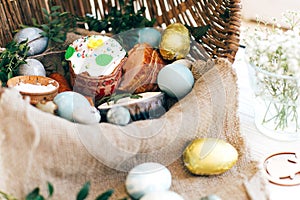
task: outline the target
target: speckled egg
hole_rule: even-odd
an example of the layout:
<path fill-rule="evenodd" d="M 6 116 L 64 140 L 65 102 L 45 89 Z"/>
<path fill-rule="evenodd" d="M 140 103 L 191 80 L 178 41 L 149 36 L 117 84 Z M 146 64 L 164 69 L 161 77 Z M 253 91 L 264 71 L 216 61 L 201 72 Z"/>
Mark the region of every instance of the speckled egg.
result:
<path fill-rule="evenodd" d="M 43 65 L 39 60 L 35 59 L 25 59 L 26 63 L 19 66 L 18 75 L 33 75 L 42 76 L 46 76 L 46 71 Z"/>
<path fill-rule="evenodd" d="M 158 74 L 157 81 L 159 88 L 164 92 L 170 96 L 174 98 L 180 99 L 187 95 L 192 89 L 194 84 L 194 78 L 191 71 L 190 71 L 185 65 L 181 64 L 176 63 L 178 64 L 171 64 L 167 65 L 163 68 L 162 68 Z"/>
<path fill-rule="evenodd" d="M 236 149 L 230 144 L 220 139 L 214 138 L 200 138 L 192 141 L 186 148 L 183 153 L 183 157 L 184 163 L 188 170 L 192 173 L 198 175 L 215 175 L 223 173 L 233 167 L 237 161 L 238 157 L 238 153 Z"/>
<path fill-rule="evenodd" d="M 70 121 L 74 121 L 74 111 L 79 109 L 80 110 L 85 110 L 83 109 L 89 110 L 91 105 L 90 104 L 88 100 L 82 95 L 78 93 L 71 91 L 65 91 L 67 92 L 62 92 L 55 96 L 54 100 L 53 100 L 56 105 L 58 106 L 58 110 L 57 111 L 58 115 Z"/>
<path fill-rule="evenodd" d="M 159 46 L 161 39 L 161 33 L 157 29 L 149 27 L 144 28 L 140 29 L 138 33 L 139 37 L 138 42 L 141 43 L 147 43 L 151 45 L 151 46 L 155 48 L 159 47 Z"/>
<path fill-rule="evenodd" d="M 127 191 L 130 196 L 136 199 L 140 198 L 146 194 L 155 192 L 168 191 L 170 188 L 172 179 L 170 171 L 164 166 L 158 163 L 157 163 L 147 162 L 149 163 L 145 163 L 138 165 L 131 170 L 130 170 L 126 179 L 125 185 Z"/>
<path fill-rule="evenodd" d="M 131 118 L 130 113 L 128 109 L 122 106 L 115 106 L 108 110 L 107 115 L 107 120 L 108 122 L 113 124 L 125 126 L 126 125 L 130 122 Z"/>
<path fill-rule="evenodd" d="M 178 194 L 172 191 L 160 191 L 162 192 L 157 192 L 149 193 L 143 196 L 140 200 L 184 200 L 184 198 Z"/>
<path fill-rule="evenodd" d="M 28 40 L 30 49 L 29 48 L 28 55 L 29 56 L 36 55 L 41 53 L 45 51 L 48 45 L 48 38 L 46 37 L 41 36 L 41 34 L 40 33 L 44 31 L 40 29 L 35 27 L 29 27 L 22 29 L 16 33 L 13 40 L 19 43 L 23 41 Z"/>

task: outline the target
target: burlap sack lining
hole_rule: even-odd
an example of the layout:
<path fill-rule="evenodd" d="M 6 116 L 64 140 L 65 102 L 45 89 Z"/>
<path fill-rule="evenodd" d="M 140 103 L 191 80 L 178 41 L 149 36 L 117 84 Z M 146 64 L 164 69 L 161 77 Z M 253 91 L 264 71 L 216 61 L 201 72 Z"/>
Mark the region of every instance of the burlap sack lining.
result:
<path fill-rule="evenodd" d="M 38 110 L 30 105 L 15 90 L 5 89 L 0 100 L 0 113 L 1 119 L 0 136 L 1 140 L 0 153 L 0 174 L 1 178 L 0 188 L 23 199 L 25 195 L 35 187 L 39 185 L 44 193 L 46 189 L 46 181 L 52 182 L 56 189 L 54 199 L 75 199 L 77 192 L 86 181 L 91 181 L 91 193 L 88 199 L 92 199 L 98 194 L 112 188 L 116 191 L 111 199 L 116 199 L 126 196 L 124 183 L 128 170 L 133 166 L 144 161 L 154 161 L 164 163 L 170 169 L 173 178 L 171 190 L 176 191 L 188 200 L 198 199 L 203 196 L 213 193 L 217 194 L 224 199 L 250 199 L 244 183 L 250 180 L 258 172 L 257 163 L 251 160 L 247 152 L 247 148 L 240 133 L 239 120 L 237 114 L 237 99 L 238 93 L 236 82 L 237 77 L 227 60 L 219 59 L 213 70 L 208 71 L 204 76 L 197 81 L 191 93 L 172 107 L 161 119 L 138 121 L 121 128 L 112 124 L 102 123 L 92 126 L 76 124 Z M 180 155 L 187 144 L 196 137 L 216 137 L 224 139 L 233 145 L 239 151 L 239 159 L 237 163 L 232 169 L 221 175 L 215 176 L 194 176 L 185 169 Z M 212 102 L 212 97 L 223 90 L 225 95 L 223 108 L 218 107 L 218 102 Z M 263 179 L 258 178 L 259 190 L 255 191 L 258 196 L 266 197 Z M 149 134 L 156 133 L 151 137 L 138 137 L 138 133 Z M 218 118 L 220 109 L 224 109 L 224 116 Z M 157 133 L 156 124 L 163 124 Z M 221 125 L 216 125 L 215 121 L 222 121 Z M 114 170 L 120 169 L 125 171 Z"/>

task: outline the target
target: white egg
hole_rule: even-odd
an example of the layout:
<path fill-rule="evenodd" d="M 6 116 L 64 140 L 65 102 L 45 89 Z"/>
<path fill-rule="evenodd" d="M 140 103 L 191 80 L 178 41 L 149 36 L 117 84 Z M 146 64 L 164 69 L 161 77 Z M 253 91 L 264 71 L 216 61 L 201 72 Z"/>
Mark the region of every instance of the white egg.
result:
<path fill-rule="evenodd" d="M 40 33 L 44 32 L 42 31 L 44 30 L 34 27 L 29 27 L 22 29 L 14 35 L 14 40 L 19 43 L 23 41 L 28 40 L 29 44 L 28 45 L 30 48 L 28 52 L 28 56 L 36 55 L 41 53 L 45 51 L 48 45 L 48 39 L 47 37 L 43 37 Z"/>
<path fill-rule="evenodd" d="M 115 106 L 108 110 L 107 115 L 107 120 L 109 123 L 113 123 L 113 124 L 125 126 L 126 125 L 130 122 L 131 118 L 130 113 L 128 109 L 122 106 Z"/>
<path fill-rule="evenodd" d="M 83 107 L 75 108 L 73 112 L 73 120 L 78 123 L 87 124 L 92 124 L 99 123 L 101 119 L 101 116 L 99 112 L 95 107 L 91 106 L 87 108 Z"/>
<path fill-rule="evenodd" d="M 82 95 L 78 93 L 71 91 L 65 91 L 67 92 L 62 92 L 55 96 L 54 100 L 53 100 L 56 105 L 58 106 L 58 110 L 57 111 L 58 115 L 68 120 L 73 121 L 74 121 L 73 115 L 75 108 L 76 110 L 83 109 L 90 109 L 90 105 L 91 106 L 88 100 Z"/>
<path fill-rule="evenodd" d="M 125 185 L 127 191 L 130 196 L 136 199 L 140 198 L 146 194 L 156 192 L 169 190 L 171 186 L 172 179 L 170 171 L 164 166 L 158 163 L 148 162 L 149 163 L 145 163 L 138 165 L 131 170 L 130 170 L 126 179 Z"/>
<path fill-rule="evenodd" d="M 159 88 L 170 96 L 174 98 L 180 99 L 187 95 L 192 89 L 192 88 L 194 84 L 194 78 L 191 71 L 185 66 L 182 64 L 174 63 L 176 64 L 169 64 L 162 68 L 158 74 L 157 81 Z"/>
<path fill-rule="evenodd" d="M 161 191 L 163 192 L 159 192 L 149 193 L 143 196 L 140 200 L 184 200 L 184 198 L 178 194 L 172 191 Z"/>
<path fill-rule="evenodd" d="M 181 59 L 177 60 L 171 63 L 174 64 L 182 64 L 188 68 L 189 69 L 191 69 L 193 62 L 191 60 L 185 59 Z"/>
<path fill-rule="evenodd" d="M 46 76 L 46 71 L 43 65 L 39 60 L 35 59 L 25 59 L 26 63 L 19 66 L 18 75 L 31 75 L 42 76 Z"/>

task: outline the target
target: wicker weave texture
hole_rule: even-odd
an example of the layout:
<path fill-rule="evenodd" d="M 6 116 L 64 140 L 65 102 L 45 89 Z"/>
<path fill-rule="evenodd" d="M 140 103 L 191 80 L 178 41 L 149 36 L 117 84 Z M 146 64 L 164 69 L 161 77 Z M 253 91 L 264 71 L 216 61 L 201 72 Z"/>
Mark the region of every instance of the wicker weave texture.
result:
<path fill-rule="evenodd" d="M 155 18 L 158 26 L 164 26 L 175 22 L 179 22 L 193 26 L 197 26 L 210 25 L 210 29 L 202 39 L 202 45 L 212 57 L 224 57 L 233 62 L 239 46 L 240 28 L 241 23 L 240 18 L 241 4 L 241 0 L 135 0 L 134 4 L 137 9 L 144 5 L 147 9 L 146 14 L 148 18 Z M 84 1 L 80 0 L 63 0 L 65 1 L 54 0 L 50 1 L 46 0 L 0 0 L 0 18 L 1 22 L 0 37 L 0 47 L 3 46 L 12 39 L 14 31 L 18 29 L 20 24 L 32 25 L 32 18 L 36 18 L 38 23 L 43 23 L 43 17 L 41 8 L 45 8 L 49 10 L 49 2 L 55 5 L 60 5 L 64 11 L 68 11 L 82 17 L 87 13 L 91 13 L 95 15 L 100 19 L 104 17 L 105 13 L 109 13 L 111 6 L 119 6 L 119 0 L 113 0 Z"/>

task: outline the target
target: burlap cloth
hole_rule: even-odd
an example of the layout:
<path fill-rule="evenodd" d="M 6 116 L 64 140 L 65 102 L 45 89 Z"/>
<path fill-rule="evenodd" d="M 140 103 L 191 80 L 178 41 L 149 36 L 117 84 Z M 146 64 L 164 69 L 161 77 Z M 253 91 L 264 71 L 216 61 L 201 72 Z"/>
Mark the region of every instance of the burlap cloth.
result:
<path fill-rule="evenodd" d="M 51 182 L 55 188 L 54 199 L 75 199 L 77 193 L 85 182 L 91 181 L 91 191 L 88 199 L 93 199 L 99 194 L 109 189 L 115 189 L 112 199 L 116 199 L 127 196 L 124 183 L 128 170 L 139 163 L 148 162 L 159 162 L 168 167 L 172 175 L 172 190 L 180 194 L 187 200 L 197 200 L 206 195 L 214 193 L 218 195 L 223 199 L 237 200 L 250 199 L 267 199 L 264 183 L 258 172 L 257 163 L 253 162 L 248 154 L 244 140 L 240 134 L 239 119 L 237 115 L 238 97 L 236 81 L 237 77 L 230 64 L 225 59 L 220 59 L 214 67 L 197 80 L 191 93 L 177 103 L 159 119 L 137 121 L 123 127 L 105 123 L 101 123 L 93 125 L 84 125 L 73 123 L 56 116 L 43 112 L 32 106 L 13 89 L 3 89 L 0 100 L 0 116 L 1 120 L 0 133 L 0 189 L 12 194 L 21 199 L 34 188 L 39 186 L 46 195 L 46 181 Z M 182 162 L 182 152 L 189 142 L 198 137 L 217 137 L 225 140 L 232 144 L 239 152 L 239 158 L 237 163 L 233 168 L 221 175 L 213 176 L 194 176 L 187 171 Z"/>

